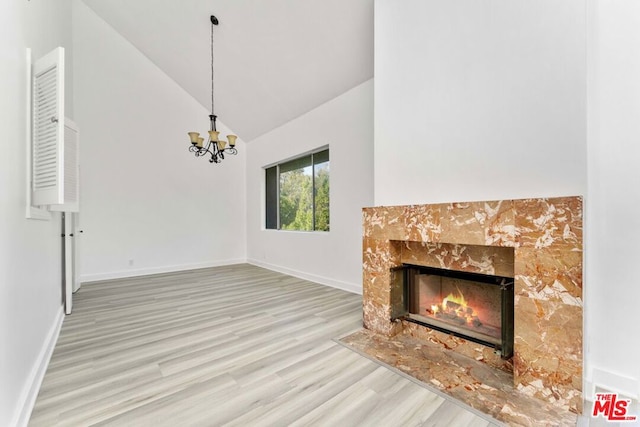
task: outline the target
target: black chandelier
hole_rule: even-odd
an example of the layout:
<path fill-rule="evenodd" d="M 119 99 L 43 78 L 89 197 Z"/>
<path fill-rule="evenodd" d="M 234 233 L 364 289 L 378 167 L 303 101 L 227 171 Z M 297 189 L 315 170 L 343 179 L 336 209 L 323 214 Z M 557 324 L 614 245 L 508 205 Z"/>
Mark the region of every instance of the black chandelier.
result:
<path fill-rule="evenodd" d="M 204 140 L 198 132 L 188 132 L 192 146 L 189 146 L 189 151 L 195 153 L 196 158 L 210 153 L 210 163 L 220 163 L 224 158 L 224 154 L 236 155 L 237 151 L 235 147 L 237 135 L 227 135 L 228 143 L 229 147 L 226 141 L 219 138 L 219 133 L 216 128 L 216 121 L 217 117 L 214 113 L 214 66 L 213 43 L 213 31 L 214 25 L 218 25 L 218 20 L 215 16 L 211 15 L 210 19 L 211 23 L 211 114 L 209 115 L 210 123 L 209 137 L 205 147 Z"/>

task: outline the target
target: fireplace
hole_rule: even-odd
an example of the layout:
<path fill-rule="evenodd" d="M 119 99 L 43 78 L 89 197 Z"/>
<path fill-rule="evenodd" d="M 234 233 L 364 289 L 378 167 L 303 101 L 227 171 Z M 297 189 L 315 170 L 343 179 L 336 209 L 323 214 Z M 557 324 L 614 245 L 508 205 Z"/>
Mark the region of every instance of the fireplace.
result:
<path fill-rule="evenodd" d="M 401 319 L 447 333 L 490 347 L 505 360 L 513 355 L 514 309 L 514 278 L 405 264 L 400 268 L 403 285 L 395 287 L 396 291 L 402 291 L 402 295 L 394 300 L 399 301 L 392 313 L 392 320 Z"/>
<path fill-rule="evenodd" d="M 363 209 L 363 322 L 366 330 L 384 337 L 392 337 L 403 334 L 480 361 L 493 369 L 510 372 L 512 386 L 518 393 L 552 403 L 562 409 L 580 414 L 582 407 L 582 197 L 560 197 L 553 198 L 523 199 L 374 207 Z M 425 281 L 420 276 L 430 273 L 422 267 L 439 268 L 509 278 L 513 281 L 513 299 L 500 297 L 500 301 L 513 301 L 513 334 L 512 357 L 508 360 L 496 355 L 493 349 L 499 347 L 501 353 L 510 354 L 508 340 L 491 339 L 493 333 L 485 333 L 479 338 L 490 346 L 476 344 L 477 337 L 466 328 L 453 332 L 466 335 L 463 339 L 453 334 L 449 325 L 447 334 L 437 330 L 442 324 L 435 325 L 432 306 L 447 305 L 443 300 L 450 292 L 445 284 L 435 303 L 421 302 L 419 284 L 411 303 L 403 285 L 405 268 L 417 268 L 418 281 Z M 482 323 L 500 327 L 500 336 L 506 331 L 501 321 L 478 318 Z M 467 302 L 471 297 L 461 288 Z"/>

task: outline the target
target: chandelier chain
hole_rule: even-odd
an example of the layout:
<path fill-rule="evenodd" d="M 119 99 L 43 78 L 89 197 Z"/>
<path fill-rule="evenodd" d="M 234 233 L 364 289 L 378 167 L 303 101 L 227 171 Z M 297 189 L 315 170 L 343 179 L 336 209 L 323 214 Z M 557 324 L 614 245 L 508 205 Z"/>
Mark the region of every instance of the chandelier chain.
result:
<path fill-rule="evenodd" d="M 214 111 L 214 63 L 213 42 L 213 33 L 214 25 L 212 21 L 211 26 L 211 114 L 215 114 Z"/>

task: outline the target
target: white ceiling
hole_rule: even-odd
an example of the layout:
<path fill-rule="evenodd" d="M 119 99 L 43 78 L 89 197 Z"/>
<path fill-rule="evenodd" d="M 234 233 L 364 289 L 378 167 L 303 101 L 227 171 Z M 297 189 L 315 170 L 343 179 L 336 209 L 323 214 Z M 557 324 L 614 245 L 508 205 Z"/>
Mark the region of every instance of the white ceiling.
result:
<path fill-rule="evenodd" d="M 204 106 L 209 110 L 211 106 L 210 71 L 210 15 L 215 15 L 221 23 L 214 30 L 215 82 L 215 111 L 221 121 L 247 142 L 305 113 L 373 77 L 373 0 L 87 0 L 82 0 L 93 10 Z"/>

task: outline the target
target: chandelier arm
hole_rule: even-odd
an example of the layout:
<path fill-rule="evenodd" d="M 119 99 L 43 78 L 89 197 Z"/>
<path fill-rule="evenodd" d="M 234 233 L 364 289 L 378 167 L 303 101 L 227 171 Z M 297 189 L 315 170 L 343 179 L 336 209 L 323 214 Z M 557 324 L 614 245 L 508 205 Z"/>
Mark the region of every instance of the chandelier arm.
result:
<path fill-rule="evenodd" d="M 211 154 L 213 156 L 217 156 L 217 149 L 216 144 L 211 141 L 209 141 L 206 147 L 201 148 L 202 154 L 203 155 L 207 153 Z"/>
<path fill-rule="evenodd" d="M 207 154 L 208 150 L 204 149 L 205 148 L 200 148 L 196 146 L 191 146 L 193 147 L 189 147 L 189 151 L 194 153 L 196 157 L 200 157 L 206 154 Z"/>
<path fill-rule="evenodd" d="M 193 144 L 189 147 L 189 151 L 195 153 L 196 157 L 199 157 L 204 155 L 208 153 L 212 155 L 213 156 L 218 156 L 218 153 L 217 144 L 211 141 L 209 141 L 206 146 L 207 147 L 199 147 Z"/>

